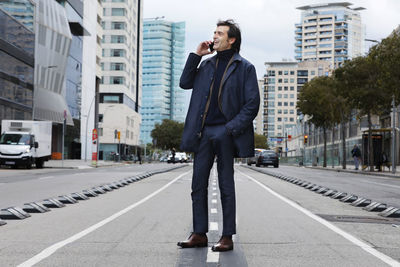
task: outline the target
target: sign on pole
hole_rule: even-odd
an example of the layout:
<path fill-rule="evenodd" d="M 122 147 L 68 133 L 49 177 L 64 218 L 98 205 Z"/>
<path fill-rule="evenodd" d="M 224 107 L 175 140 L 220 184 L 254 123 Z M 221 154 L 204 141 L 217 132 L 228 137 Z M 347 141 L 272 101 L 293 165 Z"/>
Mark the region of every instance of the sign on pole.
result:
<path fill-rule="evenodd" d="M 98 136 L 97 129 L 93 129 L 92 134 L 92 165 L 97 166 L 97 146 Z"/>

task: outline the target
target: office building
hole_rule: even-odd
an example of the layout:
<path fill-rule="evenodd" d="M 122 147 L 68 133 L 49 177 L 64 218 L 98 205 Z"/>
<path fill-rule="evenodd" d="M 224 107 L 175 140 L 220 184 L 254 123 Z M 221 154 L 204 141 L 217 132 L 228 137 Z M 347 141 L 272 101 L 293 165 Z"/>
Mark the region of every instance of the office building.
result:
<path fill-rule="evenodd" d="M 360 11 L 366 9 L 362 7 L 351 8 L 352 3 L 344 2 L 333 3 L 310 5 L 298 7 L 297 9 L 301 10 L 301 22 L 295 25 L 295 57 L 298 62 L 305 61 L 309 61 L 324 60 L 329 62 L 332 69 L 341 65 L 344 61 L 364 54 L 364 47 L 365 31 L 362 23 Z"/>
<path fill-rule="evenodd" d="M 34 11 L 35 7 L 34 2 L 33 0 L 1 0 L 0 3 L 0 8 L 2 9 L 21 23 L 26 27 L 33 32 L 34 30 L 34 17 L 35 13 Z"/>
<path fill-rule="evenodd" d="M 80 109 L 81 121 L 80 133 L 81 147 L 81 158 L 87 160 L 92 160 L 92 153 L 97 151 L 97 144 L 93 146 L 92 139 L 93 130 L 98 128 L 98 106 L 98 99 L 100 82 L 102 74 L 101 67 L 101 62 L 102 52 L 101 41 L 103 34 L 102 24 L 103 16 L 103 11 L 102 2 L 95 0 L 85 0 L 83 15 L 83 20 L 85 29 L 88 33 L 83 35 L 82 70 L 81 95 L 81 105 Z"/>
<path fill-rule="evenodd" d="M 157 123 L 162 123 L 163 118 L 183 122 L 185 118 L 185 92 L 179 86 L 179 81 L 185 62 L 185 22 L 171 22 L 157 19 L 148 19 L 144 21 L 143 30 L 143 91 L 142 106 L 141 110 L 142 120 L 140 140 L 143 144 L 152 143 L 151 132 Z"/>
<path fill-rule="evenodd" d="M 139 138 L 141 118 L 139 111 L 141 95 L 141 79 L 142 11 L 143 1 L 139 0 L 122 0 L 116 1 L 108 0 L 102 2 L 103 8 L 103 17 L 102 24 L 103 28 L 102 45 L 102 56 L 101 60 L 102 76 L 100 87 L 99 122 L 99 159 L 110 159 L 112 154 L 119 154 L 123 157 L 131 156 L 136 153 L 139 143 Z"/>
<path fill-rule="evenodd" d="M 327 61 L 307 61 L 303 62 L 266 62 L 266 74 L 264 77 L 265 88 L 263 97 L 264 111 L 264 133 L 268 138 L 271 147 L 279 145 L 283 141 L 287 134 L 287 129 L 296 125 L 297 111 L 296 107 L 297 99 L 297 94 L 301 91 L 302 85 L 317 76 L 326 76 L 330 75 L 330 63 Z"/>
<path fill-rule="evenodd" d="M 28 28 L 6 11 L 0 6 L 0 23 L 2 30 L 0 30 L 0 121 L 4 119 L 32 120 L 33 104 L 34 74 L 34 62 L 35 36 L 33 31 Z M 31 2 L 26 1 L 26 5 L 32 5 L 30 9 L 32 18 L 34 7 Z"/>

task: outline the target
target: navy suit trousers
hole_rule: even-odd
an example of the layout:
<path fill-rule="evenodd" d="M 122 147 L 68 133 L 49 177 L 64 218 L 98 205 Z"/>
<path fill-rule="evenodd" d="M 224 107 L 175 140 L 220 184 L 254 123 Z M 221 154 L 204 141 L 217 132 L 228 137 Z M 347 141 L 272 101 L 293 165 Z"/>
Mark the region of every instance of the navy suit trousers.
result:
<path fill-rule="evenodd" d="M 233 165 L 234 161 L 234 146 L 232 136 L 229 135 L 224 125 L 217 125 L 213 126 L 205 126 L 203 130 L 198 152 L 194 156 L 194 160 L 192 186 L 192 191 L 191 195 L 192 199 L 193 223 L 193 232 L 198 233 L 207 233 L 209 224 L 208 219 L 208 189 L 210 172 L 216 155 L 217 159 L 218 180 L 220 192 L 223 216 L 223 228 L 222 235 L 232 235 L 236 233 L 236 211 L 235 196 L 234 173 Z"/>

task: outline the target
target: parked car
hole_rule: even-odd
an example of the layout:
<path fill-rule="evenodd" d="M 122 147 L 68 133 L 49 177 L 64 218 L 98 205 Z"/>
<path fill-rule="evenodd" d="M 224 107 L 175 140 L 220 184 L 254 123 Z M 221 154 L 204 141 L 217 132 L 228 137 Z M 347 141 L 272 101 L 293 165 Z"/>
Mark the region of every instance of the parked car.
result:
<path fill-rule="evenodd" d="M 274 152 L 276 151 L 270 150 L 264 150 L 266 151 L 262 151 L 257 158 L 256 162 L 256 166 L 259 167 L 262 165 L 265 166 L 272 165 L 276 168 L 280 167 L 279 166 L 279 158 L 277 153 Z"/>
<path fill-rule="evenodd" d="M 167 163 L 178 163 L 176 162 L 182 163 L 187 162 L 187 157 L 185 152 L 176 152 L 175 154 L 175 158 L 172 157 L 172 155 L 171 153 L 168 157 Z"/>
<path fill-rule="evenodd" d="M 250 158 L 248 158 L 247 163 L 247 165 L 251 166 L 252 164 L 256 164 L 256 161 L 261 152 L 266 151 L 265 149 L 256 148 L 254 151 L 255 151 L 255 156 Z"/>

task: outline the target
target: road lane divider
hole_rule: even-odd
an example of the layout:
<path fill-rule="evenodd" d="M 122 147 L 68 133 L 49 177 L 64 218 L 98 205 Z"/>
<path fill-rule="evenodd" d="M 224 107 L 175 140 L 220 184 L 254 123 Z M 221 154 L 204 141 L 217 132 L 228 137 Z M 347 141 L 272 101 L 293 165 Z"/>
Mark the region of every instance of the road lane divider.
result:
<path fill-rule="evenodd" d="M 17 266 L 22 267 L 32 266 L 38 263 L 47 258 L 53 254 L 58 250 L 69 244 L 74 242 L 89 234 L 107 224 L 113 221 L 123 215 L 127 213 L 133 209 L 149 200 L 163 191 L 184 176 L 190 173 L 192 171 L 188 171 L 175 178 L 171 181 L 157 190 L 140 200 L 136 202 L 122 210 L 99 222 L 66 239 L 54 244 L 51 246 L 46 248 L 36 255 L 22 263 Z"/>
<path fill-rule="evenodd" d="M 90 197 L 94 197 L 99 194 L 103 194 L 125 186 L 129 184 L 151 176 L 155 174 L 171 171 L 180 168 L 187 166 L 188 165 L 182 165 L 169 168 L 165 168 L 140 174 L 136 176 L 125 178 L 110 184 L 105 184 L 92 188 L 92 190 L 83 190 L 82 193 L 73 193 L 68 195 L 64 195 L 54 198 L 50 198 L 39 201 L 27 203 L 24 204 L 23 208 L 17 207 L 15 206 L 3 209 L 0 209 L 0 219 L 2 218 L 6 220 L 9 219 L 13 220 L 18 219 L 24 219 L 31 216 L 26 212 L 33 213 L 41 213 L 45 212 L 49 208 L 61 208 L 67 206 L 64 204 L 74 204 L 79 202 L 79 200 L 86 200 Z M 48 176 L 44 177 L 38 179 L 40 180 L 55 178 L 53 176 Z M 3 223 L 0 225 L 4 225 Z"/>
<path fill-rule="evenodd" d="M 341 236 L 370 254 L 375 257 L 388 264 L 391 266 L 395 266 L 399 267 L 400 263 L 394 259 L 380 252 L 374 248 L 370 245 L 362 241 L 350 234 L 346 232 L 324 219 L 316 215 L 310 211 L 299 205 L 293 201 L 285 197 L 274 191 L 270 188 L 264 184 L 260 182 L 254 178 L 238 170 L 240 174 L 246 177 L 264 189 L 271 194 L 292 207 L 319 223 L 323 225 L 337 234 Z"/>
<path fill-rule="evenodd" d="M 301 183 L 297 182 L 297 178 L 287 176 L 274 172 L 266 170 L 262 170 L 251 167 L 245 166 L 245 167 L 253 170 L 259 172 L 299 185 L 305 188 L 310 190 L 332 198 L 340 200 L 342 202 L 358 207 L 363 207 L 363 209 L 372 212 L 381 212 L 377 215 L 384 217 L 391 217 L 400 218 L 400 208 L 391 206 L 388 207 L 387 204 L 375 202 L 370 199 L 352 194 L 332 189 L 327 188 L 305 181 Z"/>

